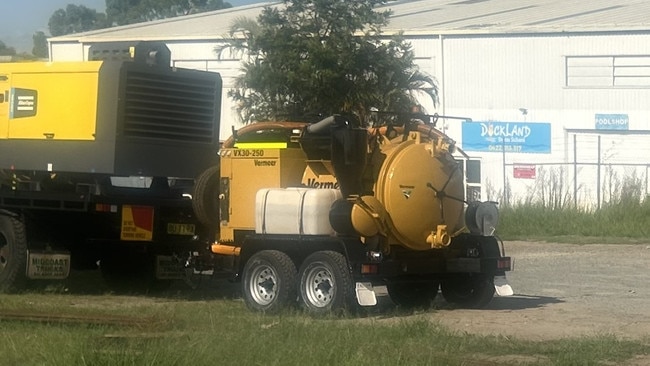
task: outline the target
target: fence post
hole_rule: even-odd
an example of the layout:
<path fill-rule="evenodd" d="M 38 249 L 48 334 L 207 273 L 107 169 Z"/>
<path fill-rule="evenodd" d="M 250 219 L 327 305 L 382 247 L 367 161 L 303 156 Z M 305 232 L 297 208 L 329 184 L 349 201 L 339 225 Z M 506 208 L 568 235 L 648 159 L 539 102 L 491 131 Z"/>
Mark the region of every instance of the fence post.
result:
<path fill-rule="evenodd" d="M 577 193 L 578 189 L 577 178 L 577 134 L 573 134 L 573 153 L 574 159 L 573 163 L 574 177 L 574 207 L 577 211 L 578 206 Z"/>
<path fill-rule="evenodd" d="M 600 209 L 601 207 L 601 135 L 598 135 L 597 144 L 597 155 L 598 153 L 597 162 L 597 208 Z"/>
<path fill-rule="evenodd" d="M 503 196 L 504 206 L 508 205 L 507 181 L 506 170 L 506 163 L 505 142 L 505 138 L 501 136 L 502 142 L 502 154 L 503 176 Z"/>

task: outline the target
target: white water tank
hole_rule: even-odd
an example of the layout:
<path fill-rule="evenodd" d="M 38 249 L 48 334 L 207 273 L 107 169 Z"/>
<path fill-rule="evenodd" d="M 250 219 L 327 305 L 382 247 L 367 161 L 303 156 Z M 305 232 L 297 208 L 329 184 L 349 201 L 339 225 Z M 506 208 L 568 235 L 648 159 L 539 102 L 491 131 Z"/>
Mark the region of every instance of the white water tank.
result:
<path fill-rule="evenodd" d="M 266 188 L 258 191 L 256 195 L 255 232 L 259 234 L 284 234 L 307 235 L 332 235 L 336 233 L 329 223 L 329 212 L 333 202 L 342 197 L 340 191 L 335 189 L 289 188 Z"/>

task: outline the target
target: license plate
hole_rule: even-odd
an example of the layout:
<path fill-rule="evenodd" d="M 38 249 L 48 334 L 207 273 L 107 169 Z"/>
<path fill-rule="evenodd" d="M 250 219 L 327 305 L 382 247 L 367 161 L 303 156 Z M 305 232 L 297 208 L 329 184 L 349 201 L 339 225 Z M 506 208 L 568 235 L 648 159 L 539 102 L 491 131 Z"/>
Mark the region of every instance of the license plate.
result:
<path fill-rule="evenodd" d="M 169 223 L 167 225 L 167 232 L 168 234 L 179 235 L 194 235 L 196 230 L 194 224 Z"/>

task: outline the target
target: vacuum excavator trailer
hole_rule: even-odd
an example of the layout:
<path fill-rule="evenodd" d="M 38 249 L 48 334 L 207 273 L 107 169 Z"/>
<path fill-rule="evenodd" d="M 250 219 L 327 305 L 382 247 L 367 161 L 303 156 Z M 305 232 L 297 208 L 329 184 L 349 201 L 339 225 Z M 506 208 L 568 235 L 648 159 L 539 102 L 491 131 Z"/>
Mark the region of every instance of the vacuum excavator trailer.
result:
<path fill-rule="evenodd" d="M 465 175 L 460 160 L 464 157 L 453 140 L 435 128 L 435 116 L 426 121 L 376 123 L 365 126 L 336 114 L 317 123 L 263 122 L 243 127 L 225 142 L 219 152 L 220 161 L 199 177 L 194 203 L 197 215 L 206 225 L 219 229 L 218 240 L 211 246 L 219 269 L 231 272 L 235 280 L 241 281 L 243 297 L 248 307 L 256 311 L 271 312 L 297 305 L 315 314 L 378 304 L 378 299 L 389 296 L 393 302 L 406 307 L 429 306 L 440 291 L 447 302 L 463 307 L 482 308 L 491 301 L 496 291 L 503 295 L 511 295 L 512 291 L 505 281 L 505 273 L 511 269 L 511 261 L 494 235 L 498 219 L 497 203 L 491 202 L 468 202 L 465 198 Z"/>
<path fill-rule="evenodd" d="M 191 201 L 195 178 L 211 165 L 219 145 L 218 136 L 222 82 L 219 74 L 170 67 L 170 52 L 162 42 L 97 44 L 91 47 L 87 62 L 46 62 L 0 63 L 0 292 L 20 288 L 30 279 L 64 279 L 72 268 L 89 269 L 99 267 L 111 285 L 154 284 L 181 276 L 189 253 L 205 250 L 206 244 L 198 239 L 206 236 L 204 227 L 195 219 Z"/>

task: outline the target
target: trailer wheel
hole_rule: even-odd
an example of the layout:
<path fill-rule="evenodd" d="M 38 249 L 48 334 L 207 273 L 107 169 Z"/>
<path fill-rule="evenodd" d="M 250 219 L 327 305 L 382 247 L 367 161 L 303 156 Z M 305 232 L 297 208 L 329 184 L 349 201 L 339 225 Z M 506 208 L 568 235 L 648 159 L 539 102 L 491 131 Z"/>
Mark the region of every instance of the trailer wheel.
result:
<path fill-rule="evenodd" d="M 288 306 L 294 305 L 296 298 L 296 284 L 297 270 L 292 260 L 284 253 L 274 250 L 265 250 L 257 253 L 250 258 L 245 264 L 243 274 L 243 294 L 246 305 L 252 310 L 268 313 L 276 313 Z"/>
<path fill-rule="evenodd" d="M 472 308 L 476 309 L 485 307 L 492 299 L 495 293 L 494 282 L 494 276 L 490 276 L 483 274 L 464 274 L 451 277 L 442 281 L 441 286 L 441 292 L 446 301 L 452 304 L 465 308 Z"/>
<path fill-rule="evenodd" d="M 306 258 L 302 265 L 299 273 L 300 281 L 300 296 L 303 308 L 315 315 L 321 315 L 346 310 L 351 304 L 352 295 L 351 297 L 352 282 L 346 259 L 342 254 L 332 251 L 321 251 L 313 254 Z"/>
<path fill-rule="evenodd" d="M 213 228 L 218 228 L 220 223 L 220 203 L 219 199 L 220 189 L 220 166 L 217 165 L 209 168 L 202 173 L 196 180 L 192 202 L 194 212 L 199 222 L 208 227 Z"/>
<path fill-rule="evenodd" d="M 400 307 L 407 309 L 430 309 L 439 289 L 439 282 L 435 281 L 427 281 L 425 282 L 396 282 L 388 284 L 388 292 L 393 302 Z"/>
<path fill-rule="evenodd" d="M 16 218 L 0 214 L 0 292 L 9 292 L 17 290 L 24 286 L 27 280 L 26 274 L 27 252 L 27 244 L 24 223 Z"/>

